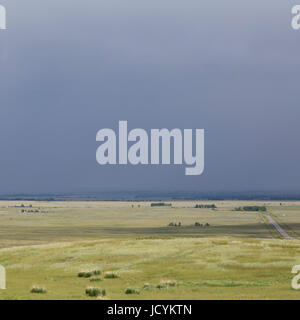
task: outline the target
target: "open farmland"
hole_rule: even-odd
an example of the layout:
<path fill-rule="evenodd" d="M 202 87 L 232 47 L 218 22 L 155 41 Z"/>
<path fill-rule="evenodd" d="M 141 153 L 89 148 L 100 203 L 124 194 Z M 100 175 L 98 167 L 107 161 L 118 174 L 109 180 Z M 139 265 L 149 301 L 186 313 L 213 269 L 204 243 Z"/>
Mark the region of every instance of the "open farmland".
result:
<path fill-rule="evenodd" d="M 291 289 L 292 267 L 300 262 L 300 202 L 292 202 L 194 201 L 172 202 L 172 207 L 151 207 L 149 202 L 82 202 L 78 201 L 66 202 L 24 202 L 0 201 L 0 263 L 7 268 L 7 290 L 0 290 L 0 299 L 96 299 L 85 295 L 85 289 L 89 286 L 98 287 L 106 290 L 106 299 L 299 299 L 300 292 Z M 99 282 L 91 282 L 89 278 L 76 277 L 80 271 L 102 270 Z M 271 216 L 294 240 L 286 240 L 268 221 L 266 215 Z M 235 211 L 235 208 L 249 205 L 267 206 L 267 212 L 257 212 Z M 40 286 L 47 289 L 47 293 L 41 294 L 30 293 L 31 286 Z M 216 205 L 217 209 L 193 208 L 199 203 Z M 126 288 L 137 289 L 138 294 L 124 294 Z M 118 274 L 117 278 L 104 278 L 109 271 Z"/>

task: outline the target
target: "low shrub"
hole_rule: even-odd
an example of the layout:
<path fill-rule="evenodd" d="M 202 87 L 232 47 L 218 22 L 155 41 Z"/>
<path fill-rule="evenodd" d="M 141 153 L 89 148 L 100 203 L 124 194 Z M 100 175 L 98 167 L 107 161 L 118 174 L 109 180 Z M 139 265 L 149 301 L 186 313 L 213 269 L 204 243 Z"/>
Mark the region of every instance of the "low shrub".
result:
<path fill-rule="evenodd" d="M 109 279 L 113 279 L 120 278 L 118 277 L 120 276 L 115 273 L 106 273 L 104 276 L 104 278 Z"/>
<path fill-rule="evenodd" d="M 99 277 L 93 277 L 95 278 L 90 278 L 90 281 L 93 282 L 98 282 L 103 281 L 103 279 Z"/>
<path fill-rule="evenodd" d="M 203 227 L 203 224 L 199 223 L 200 222 L 195 222 L 195 226 L 198 227 Z"/>
<path fill-rule="evenodd" d="M 87 278 L 89 278 L 93 276 L 94 275 L 101 275 L 102 273 L 102 271 L 100 270 L 93 270 L 95 271 L 80 272 L 78 273 L 78 277 Z"/>
<path fill-rule="evenodd" d="M 138 289 L 128 288 L 125 290 L 125 294 L 139 294 L 140 292 L 140 290 Z"/>
<path fill-rule="evenodd" d="M 168 289 L 168 285 L 165 283 L 161 283 L 157 285 L 156 288 L 161 289 Z"/>
<path fill-rule="evenodd" d="M 42 287 L 33 286 L 30 291 L 32 293 L 42 294 L 46 294 L 47 293 L 47 289 Z"/>
<path fill-rule="evenodd" d="M 102 273 L 102 271 L 100 270 L 95 270 L 91 273 L 93 273 L 93 275 L 101 275 Z"/>
<path fill-rule="evenodd" d="M 91 272 L 79 272 L 78 275 L 78 277 L 84 278 L 88 278 L 92 277 L 93 273 Z"/>
<path fill-rule="evenodd" d="M 86 295 L 90 296 L 91 297 L 105 296 L 106 295 L 106 291 L 107 290 L 98 288 L 92 287 L 87 287 L 85 291 Z"/>

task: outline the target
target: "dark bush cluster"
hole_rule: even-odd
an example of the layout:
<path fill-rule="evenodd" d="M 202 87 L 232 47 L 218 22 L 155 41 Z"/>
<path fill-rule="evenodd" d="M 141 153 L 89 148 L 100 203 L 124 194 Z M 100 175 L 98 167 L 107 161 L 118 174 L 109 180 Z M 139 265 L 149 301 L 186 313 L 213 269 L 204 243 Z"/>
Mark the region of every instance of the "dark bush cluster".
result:
<path fill-rule="evenodd" d="M 211 225 L 208 223 L 202 224 L 198 222 L 195 222 L 195 226 L 198 227 L 208 227 Z"/>
<path fill-rule="evenodd" d="M 244 207 L 239 207 L 235 208 L 235 211 L 250 211 L 259 212 L 263 212 L 267 211 L 267 210 L 266 206 L 242 206 Z"/>
<path fill-rule="evenodd" d="M 175 223 L 171 222 L 171 224 L 170 222 L 168 226 L 171 227 L 181 227 L 182 226 L 181 222 Z"/>
<path fill-rule="evenodd" d="M 84 278 L 88 278 L 92 277 L 93 273 L 91 272 L 79 272 L 78 275 L 78 277 Z"/>
<path fill-rule="evenodd" d="M 125 290 L 125 294 L 139 294 L 140 292 L 140 290 L 138 289 L 128 288 Z"/>
<path fill-rule="evenodd" d="M 27 210 L 23 209 L 22 208 L 21 213 L 38 213 L 41 212 L 37 209 Z"/>
<path fill-rule="evenodd" d="M 115 279 L 120 277 L 115 273 L 106 273 L 104 276 L 104 278 L 109 279 Z"/>
<path fill-rule="evenodd" d="M 106 295 L 106 291 L 105 289 L 101 289 L 93 287 L 87 287 L 85 291 L 86 295 L 90 296 L 91 297 L 105 296 Z"/>
<path fill-rule="evenodd" d="M 155 207 L 168 206 L 172 206 L 172 204 L 164 203 L 165 202 L 160 202 L 158 203 L 151 203 L 151 207 Z"/>
<path fill-rule="evenodd" d="M 199 208 L 204 209 L 202 208 L 207 209 L 215 209 L 217 208 L 215 204 L 197 204 L 196 203 L 195 208 Z"/>
<path fill-rule="evenodd" d="M 101 270 L 96 270 L 92 271 L 84 272 L 79 272 L 78 275 L 78 277 L 85 278 L 89 278 L 93 276 L 94 275 L 100 275 L 102 274 Z"/>
<path fill-rule="evenodd" d="M 34 286 L 34 288 L 33 286 L 30 292 L 33 293 L 41 294 L 45 294 L 47 293 L 47 289 L 46 288 Z"/>

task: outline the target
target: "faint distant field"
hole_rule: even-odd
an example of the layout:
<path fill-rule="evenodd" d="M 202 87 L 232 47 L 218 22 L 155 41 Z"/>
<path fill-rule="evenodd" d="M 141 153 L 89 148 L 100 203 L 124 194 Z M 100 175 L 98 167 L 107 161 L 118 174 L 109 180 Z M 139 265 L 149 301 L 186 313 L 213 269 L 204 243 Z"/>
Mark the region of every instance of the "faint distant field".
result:
<path fill-rule="evenodd" d="M 0 291 L 0 299 L 88 299 L 84 292 L 86 287 L 91 285 L 106 289 L 108 299 L 299 299 L 300 292 L 291 289 L 291 267 L 300 263 L 300 214 L 300 202 L 200 201 L 191 201 L 172 202 L 172 207 L 163 207 L 151 208 L 149 202 L 26 202 L 0 201 L 0 263 L 7 268 L 7 290 Z M 267 205 L 267 214 L 271 215 L 295 240 L 281 240 L 282 236 L 267 221 L 262 213 L 233 211 L 236 206 L 253 205 Z M 117 272 L 120 278 L 93 283 L 86 279 L 77 277 L 78 271 L 98 269 Z M 46 294 L 34 294 L 29 292 L 33 284 L 48 288 Z M 198 203 L 216 204 L 217 210 L 193 208 Z M 127 287 L 139 289 L 141 294 L 126 295 L 124 292 Z M 175 282 L 174 286 L 156 286 L 171 280 Z M 210 225 L 206 227 L 196 227 L 195 222 Z M 171 222 L 182 225 L 175 227 L 168 226 Z M 150 284 L 143 290 L 145 282 Z M 22 210 L 39 212 L 22 212 Z"/>

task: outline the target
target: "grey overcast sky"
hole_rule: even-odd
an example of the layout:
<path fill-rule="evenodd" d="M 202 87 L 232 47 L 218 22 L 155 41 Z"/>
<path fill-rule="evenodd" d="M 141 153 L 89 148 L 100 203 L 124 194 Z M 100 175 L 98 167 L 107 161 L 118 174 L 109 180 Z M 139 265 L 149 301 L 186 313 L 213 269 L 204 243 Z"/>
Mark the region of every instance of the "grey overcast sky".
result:
<path fill-rule="evenodd" d="M 291 28 L 291 9 L 298 1 L 251 0 L 247 1 L 231 0 L 84 0 L 0 0 L 7 10 L 7 30 L 0 32 L 0 194 L 19 193 L 50 193 L 113 190 L 190 190 L 194 191 L 299 190 L 300 182 L 300 106 L 299 102 L 300 88 L 300 32 Z M 118 120 L 128 120 L 129 128 L 202 128 L 206 129 L 205 170 L 202 176 L 184 176 L 184 166 L 98 166 L 95 155 L 98 144 L 95 140 L 97 131 L 102 128 L 117 128 Z"/>

